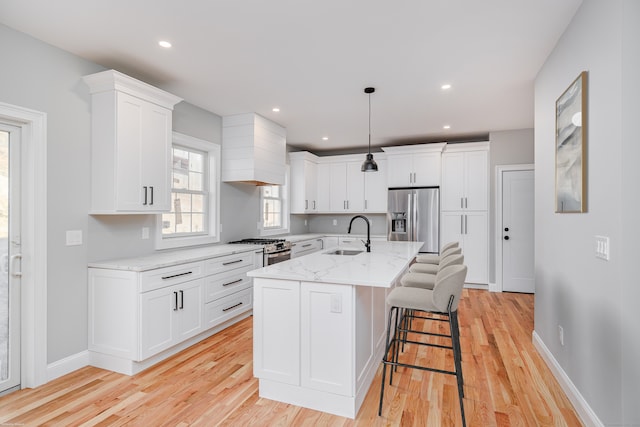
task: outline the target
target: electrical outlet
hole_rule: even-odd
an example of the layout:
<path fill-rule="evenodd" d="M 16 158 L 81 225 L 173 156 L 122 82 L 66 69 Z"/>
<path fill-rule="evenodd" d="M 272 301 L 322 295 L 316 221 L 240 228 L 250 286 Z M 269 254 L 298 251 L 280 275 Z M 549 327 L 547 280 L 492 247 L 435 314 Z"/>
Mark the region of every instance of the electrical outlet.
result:
<path fill-rule="evenodd" d="M 603 236 L 597 236 L 596 234 L 595 239 L 596 245 L 595 250 L 595 254 L 596 258 L 598 258 L 609 261 L 610 246 L 609 243 L 609 237 Z"/>
<path fill-rule="evenodd" d="M 83 239 L 82 234 L 82 230 L 70 230 L 66 231 L 66 244 L 67 246 L 71 246 L 82 245 L 82 241 Z"/>
<path fill-rule="evenodd" d="M 307 219 L 304 220 L 304 225 L 307 226 L 308 224 Z"/>
<path fill-rule="evenodd" d="M 333 226 L 337 226 L 337 219 L 333 219 Z"/>
<path fill-rule="evenodd" d="M 558 338 L 561 345 L 562 346 L 564 346 L 564 331 L 562 326 L 558 325 Z"/>
<path fill-rule="evenodd" d="M 142 239 L 149 239 L 149 227 L 142 227 L 142 231 L 141 236 Z"/>

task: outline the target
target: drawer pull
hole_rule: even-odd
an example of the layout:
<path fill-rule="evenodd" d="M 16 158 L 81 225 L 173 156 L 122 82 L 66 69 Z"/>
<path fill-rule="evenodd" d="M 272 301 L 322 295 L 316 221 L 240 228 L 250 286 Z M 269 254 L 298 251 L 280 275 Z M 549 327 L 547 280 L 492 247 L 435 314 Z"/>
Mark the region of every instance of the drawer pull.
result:
<path fill-rule="evenodd" d="M 180 304 L 179 308 L 182 309 L 184 309 L 184 291 L 182 290 L 179 291 L 180 295 Z"/>
<path fill-rule="evenodd" d="M 163 275 L 162 280 L 165 280 L 173 278 L 182 276 L 189 275 L 193 273 L 192 271 L 188 271 L 190 272 L 186 272 L 173 275 L 168 276 L 164 276 Z"/>
<path fill-rule="evenodd" d="M 177 311 L 178 309 L 178 293 L 174 291 L 173 293 L 174 295 L 174 306 L 173 311 Z"/>
<path fill-rule="evenodd" d="M 243 259 L 240 259 L 232 261 L 222 263 L 223 266 L 225 266 L 241 262 L 243 261 Z"/>
<path fill-rule="evenodd" d="M 243 279 L 237 279 L 237 280 L 230 282 L 226 283 L 222 285 L 223 287 L 238 283 L 243 281 Z"/>
<path fill-rule="evenodd" d="M 303 248 L 309 247 L 313 245 L 310 243 L 308 244 L 302 245 Z"/>
<path fill-rule="evenodd" d="M 225 312 L 232 309 L 237 307 L 243 304 L 243 302 L 241 302 L 239 303 L 234 305 L 230 307 L 224 309 L 221 311 Z"/>

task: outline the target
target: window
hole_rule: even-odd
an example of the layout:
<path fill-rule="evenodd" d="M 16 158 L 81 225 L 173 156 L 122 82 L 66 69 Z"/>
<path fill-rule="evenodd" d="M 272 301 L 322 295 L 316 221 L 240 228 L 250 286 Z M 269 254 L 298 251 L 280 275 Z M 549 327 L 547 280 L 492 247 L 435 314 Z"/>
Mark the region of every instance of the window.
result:
<path fill-rule="evenodd" d="M 288 170 L 285 176 L 285 185 L 270 185 L 261 187 L 261 201 L 260 203 L 262 216 L 261 220 L 262 226 L 261 236 L 285 233 L 289 232 L 288 201 Z"/>
<path fill-rule="evenodd" d="M 156 234 L 156 249 L 160 249 L 214 243 L 219 241 L 219 193 L 220 171 L 220 149 L 219 145 L 208 142 L 174 132 L 171 160 L 171 213 L 160 214 Z"/>

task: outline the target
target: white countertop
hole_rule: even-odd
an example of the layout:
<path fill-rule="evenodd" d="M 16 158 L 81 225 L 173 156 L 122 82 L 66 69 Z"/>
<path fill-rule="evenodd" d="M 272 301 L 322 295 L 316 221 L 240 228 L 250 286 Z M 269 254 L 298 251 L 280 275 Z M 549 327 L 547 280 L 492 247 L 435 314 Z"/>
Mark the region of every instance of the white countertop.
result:
<path fill-rule="evenodd" d="M 338 248 L 328 248 L 318 252 L 248 272 L 248 276 L 263 278 L 356 285 L 380 287 L 390 287 L 397 278 L 403 272 L 419 251 L 423 244 L 422 242 L 400 242 L 372 241 L 371 252 L 367 253 L 362 247 L 363 252 L 354 256 L 344 255 L 331 255 L 325 254 Z M 354 250 L 353 246 L 344 249 Z"/>
<path fill-rule="evenodd" d="M 165 251 L 160 252 L 150 255 L 138 257 L 108 260 L 88 263 L 88 267 L 140 272 L 182 264 L 188 262 L 195 262 L 207 259 L 238 253 L 260 250 L 262 250 L 262 246 L 242 244 L 225 244 L 221 245 L 205 246 L 196 248 Z"/>

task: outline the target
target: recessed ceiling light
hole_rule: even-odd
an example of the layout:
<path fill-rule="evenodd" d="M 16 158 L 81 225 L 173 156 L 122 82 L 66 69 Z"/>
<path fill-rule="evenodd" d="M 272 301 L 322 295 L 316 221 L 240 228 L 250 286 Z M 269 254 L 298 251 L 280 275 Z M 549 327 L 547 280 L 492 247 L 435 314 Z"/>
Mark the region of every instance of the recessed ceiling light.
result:
<path fill-rule="evenodd" d="M 164 48 L 168 48 L 172 47 L 172 44 L 170 42 L 162 40 L 158 42 L 159 46 L 160 46 Z"/>
<path fill-rule="evenodd" d="M 273 110 L 271 111 L 276 112 L 280 112 L 280 108 L 276 107 L 275 107 L 271 109 Z"/>
<path fill-rule="evenodd" d="M 449 129 L 452 127 L 449 125 L 445 125 L 444 124 L 443 129 Z"/>
<path fill-rule="evenodd" d="M 324 141 L 327 141 L 329 139 L 326 135 L 325 137 L 322 137 L 323 142 Z"/>
<path fill-rule="evenodd" d="M 447 90 L 451 88 L 451 84 L 443 84 L 441 87 L 442 90 Z"/>

